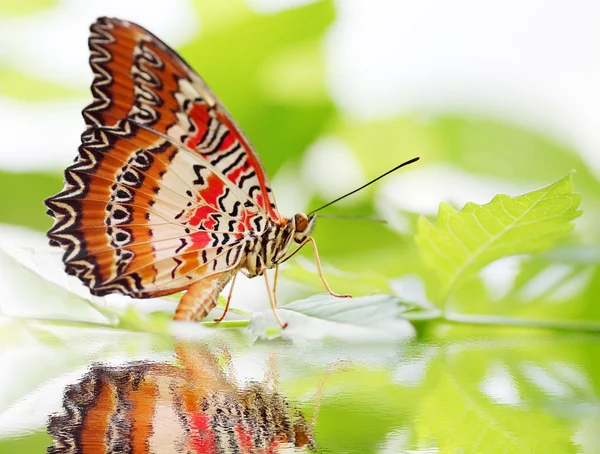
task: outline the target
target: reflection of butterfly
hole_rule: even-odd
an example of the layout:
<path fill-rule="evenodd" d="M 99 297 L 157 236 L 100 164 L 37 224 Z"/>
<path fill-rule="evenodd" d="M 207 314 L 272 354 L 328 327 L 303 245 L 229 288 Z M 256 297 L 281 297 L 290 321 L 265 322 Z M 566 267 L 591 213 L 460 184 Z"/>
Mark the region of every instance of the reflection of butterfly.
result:
<path fill-rule="evenodd" d="M 89 45 L 91 51 L 90 64 L 95 75 L 92 87 L 94 101 L 82 112 L 87 126 L 77 158 L 65 172 L 65 188 L 45 202 L 56 222 L 48 233 L 52 244 L 63 248 L 66 271 L 78 277 L 97 295 L 119 292 L 138 298 L 154 297 L 187 290 L 176 311 L 175 318 L 201 320 L 215 305 L 220 291 L 241 269 L 250 277 L 265 275 L 268 268 L 275 268 L 295 252 L 286 254 L 291 245 L 311 243 L 315 249 L 319 274 L 328 291 L 333 294 L 323 279 L 314 241 L 309 235 L 314 222 L 314 215 L 297 214 L 291 218 L 280 217 L 264 170 L 250 143 L 209 88 L 173 50 L 140 26 L 119 19 L 101 18 L 91 26 Z M 267 281 L 272 308 L 275 304 L 275 296 Z"/>
<path fill-rule="evenodd" d="M 239 389 L 225 375 L 218 365 L 215 357 L 204 350 L 180 348 L 178 354 L 181 364 L 135 362 L 118 368 L 95 364 L 77 384 L 68 386 L 64 392 L 63 412 L 50 416 L 48 430 L 53 437 L 53 447 L 49 448 L 49 453 L 101 453 L 105 452 L 158 453 L 176 452 L 181 453 L 275 453 L 287 447 L 306 447 L 315 449 L 310 428 L 300 412 L 293 409 L 281 394 L 265 383 L 254 383 Z"/>

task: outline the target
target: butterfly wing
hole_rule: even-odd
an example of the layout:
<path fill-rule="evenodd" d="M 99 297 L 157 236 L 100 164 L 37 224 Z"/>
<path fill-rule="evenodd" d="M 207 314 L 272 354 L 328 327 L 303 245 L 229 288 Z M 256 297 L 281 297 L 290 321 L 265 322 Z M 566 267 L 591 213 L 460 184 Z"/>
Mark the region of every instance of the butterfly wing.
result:
<path fill-rule="evenodd" d="M 187 373 L 183 368 L 165 363 L 150 363 L 137 362 L 119 366 L 108 366 L 101 364 L 93 364 L 88 372 L 76 383 L 66 387 L 63 397 L 62 410 L 49 416 L 47 429 L 54 442 L 47 452 L 54 454 L 79 453 L 112 453 L 116 452 L 145 453 L 186 452 L 209 452 L 194 450 L 186 412 L 188 405 L 195 411 L 199 399 L 189 391 Z"/>
<path fill-rule="evenodd" d="M 67 272 L 77 276 L 97 295 L 118 292 L 137 297 L 151 297 L 181 291 L 200 279 L 238 266 L 244 256 L 244 248 L 250 232 L 260 233 L 266 227 L 268 217 L 277 222 L 279 217 L 266 175 L 257 156 L 242 133 L 206 85 L 174 51 L 140 26 L 116 19 L 102 18 L 92 25 L 89 43 L 91 52 L 90 63 L 95 76 L 92 88 L 94 100 L 83 112 L 86 125 L 76 162 L 65 171 L 65 188 L 45 202 L 56 222 L 48 234 L 52 243 L 65 249 L 64 260 Z"/>
<path fill-rule="evenodd" d="M 88 372 L 75 383 L 67 386 L 64 391 L 61 410 L 49 416 L 47 429 L 52 438 L 52 445 L 46 451 L 52 454 L 79 453 L 113 453 L 117 452 L 140 453 L 226 453 L 289 452 L 290 446 L 314 448 L 311 431 L 301 414 L 280 394 L 268 389 L 261 382 L 242 387 L 227 378 L 216 357 L 207 350 L 177 346 L 179 364 L 140 362 L 132 362 L 118 366 L 92 364 Z"/>

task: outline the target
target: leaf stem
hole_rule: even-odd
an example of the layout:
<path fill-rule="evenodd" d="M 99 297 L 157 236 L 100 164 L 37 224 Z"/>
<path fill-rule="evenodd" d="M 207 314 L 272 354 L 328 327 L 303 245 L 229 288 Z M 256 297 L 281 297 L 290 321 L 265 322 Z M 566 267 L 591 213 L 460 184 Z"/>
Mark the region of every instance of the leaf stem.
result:
<path fill-rule="evenodd" d="M 225 320 L 220 322 L 209 321 L 205 322 L 200 322 L 201 325 L 211 328 L 227 329 L 232 328 L 246 328 L 249 324 L 249 320 Z"/>
<path fill-rule="evenodd" d="M 454 313 L 446 313 L 444 317 L 445 321 L 452 323 L 480 325 L 514 326 L 543 329 L 550 329 L 574 331 L 600 332 L 600 323 L 596 322 L 574 321 L 552 320 L 539 320 L 505 316 L 474 315 Z"/>

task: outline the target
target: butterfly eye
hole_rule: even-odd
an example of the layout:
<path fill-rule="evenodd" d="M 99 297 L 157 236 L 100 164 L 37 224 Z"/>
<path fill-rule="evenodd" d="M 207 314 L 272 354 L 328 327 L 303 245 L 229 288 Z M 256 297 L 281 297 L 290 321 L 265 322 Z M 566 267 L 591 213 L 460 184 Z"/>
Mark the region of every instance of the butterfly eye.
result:
<path fill-rule="evenodd" d="M 303 213 L 297 213 L 295 216 L 295 221 L 296 231 L 299 232 L 305 232 L 308 227 L 309 223 L 309 220 L 307 216 Z"/>

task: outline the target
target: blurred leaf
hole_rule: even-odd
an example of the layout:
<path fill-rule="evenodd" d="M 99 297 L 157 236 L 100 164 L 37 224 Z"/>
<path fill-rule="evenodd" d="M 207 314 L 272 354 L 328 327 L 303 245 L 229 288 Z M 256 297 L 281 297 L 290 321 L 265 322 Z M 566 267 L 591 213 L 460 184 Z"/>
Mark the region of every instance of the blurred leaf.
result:
<path fill-rule="evenodd" d="M 314 42 L 308 41 L 303 44 L 283 50 L 280 55 L 275 54 L 268 60 L 258 74 L 258 79 L 261 89 L 266 96 L 274 101 L 283 101 L 300 105 L 319 103 L 328 98 L 328 95 L 324 81 L 324 75 L 325 67 L 318 40 Z"/>
<path fill-rule="evenodd" d="M 446 306 L 446 313 L 452 312 L 452 320 L 477 321 L 475 320 L 499 323 L 526 323 L 531 326 L 551 326 L 571 329 L 600 331 L 600 306 L 597 302 L 600 298 L 600 247 L 565 247 L 553 249 L 547 252 L 518 260 L 513 264 L 493 263 L 489 272 L 484 269 L 483 274 L 490 277 L 471 280 L 456 292 Z M 507 274 L 509 278 L 501 278 Z M 509 270 L 515 265 L 514 271 Z"/>
<path fill-rule="evenodd" d="M 437 142 L 444 151 L 445 159 L 473 172 L 517 180 L 531 180 L 539 182 L 549 181 L 568 169 L 576 169 L 578 189 L 592 197 L 598 198 L 600 194 L 600 182 L 577 153 L 558 139 L 517 125 L 481 117 L 453 116 L 442 116 L 435 123 L 435 137 Z"/>
<path fill-rule="evenodd" d="M 266 15 L 253 12 L 244 2 L 238 0 L 225 6 L 217 2 L 196 1 L 195 5 L 202 21 L 202 33 L 180 49 L 181 53 L 207 82 L 223 102 L 254 144 L 268 173 L 272 175 L 285 161 L 298 156 L 319 136 L 336 112 L 326 93 L 320 41 L 334 17 L 333 1 L 322 1 L 274 14 Z"/>
<path fill-rule="evenodd" d="M 390 292 L 387 278 L 374 273 L 358 273 L 342 272 L 324 264 L 324 271 L 327 281 L 332 289 L 357 296 L 378 292 Z M 304 257 L 299 257 L 287 264 L 282 274 L 287 278 L 293 281 L 309 285 L 315 289 L 323 291 L 323 284 L 317 273 L 316 265 L 314 261 Z M 348 266 L 353 268 L 353 263 L 349 261 Z"/>
<path fill-rule="evenodd" d="M 378 256 L 372 252 L 378 250 L 392 249 L 397 253 L 408 244 L 412 243 L 410 237 L 401 236 L 384 223 L 360 219 L 350 219 L 320 218 L 318 216 L 313 235 L 318 243 L 320 254 L 325 258 L 331 255 L 346 256 L 352 256 L 358 253 L 368 252 L 376 262 Z M 359 203 L 355 203 L 352 207 L 328 209 L 327 214 L 332 215 L 356 216 L 373 214 L 374 210 L 371 197 L 366 201 Z M 315 208 L 329 201 L 317 198 L 312 201 L 310 206 Z M 307 248 L 309 255 L 310 255 L 310 248 Z"/>
<path fill-rule="evenodd" d="M 353 122 L 341 120 L 334 126 L 333 132 L 348 142 L 359 158 L 367 174 L 372 175 L 380 174 L 403 161 L 415 156 L 421 156 L 424 163 L 433 160 L 439 152 L 435 137 L 435 123 L 413 115 L 383 121 L 361 122 Z"/>
<path fill-rule="evenodd" d="M 115 328 L 133 331 L 150 332 L 159 334 L 164 333 L 165 335 L 168 331 L 172 322 L 172 315 L 162 312 L 155 312 L 149 313 L 140 311 L 136 306 L 130 304 L 126 309 L 119 317 L 118 324 L 115 325 Z"/>
<path fill-rule="evenodd" d="M 364 294 L 374 292 L 389 292 L 385 281 L 407 273 L 425 273 L 430 274 L 418 256 L 411 236 L 399 234 L 383 223 L 360 219 L 345 219 L 317 218 L 313 235 L 318 245 L 320 258 L 326 268 L 330 265 L 335 269 L 326 271 L 326 279 L 332 279 L 331 285 L 345 293 Z M 367 200 L 349 207 L 332 207 L 327 214 L 356 215 L 371 214 L 375 212 L 371 196 Z M 322 285 L 317 275 L 313 273 L 299 272 L 293 271 L 288 276 L 311 285 L 316 289 L 322 289 Z M 314 264 L 314 255 L 310 247 L 306 247 L 299 253 L 305 263 Z M 316 207 L 328 201 L 316 197 L 309 206 Z M 354 280 L 349 289 L 344 290 L 349 278 Z"/>
<path fill-rule="evenodd" d="M 434 443 L 442 453 L 458 452 L 515 453 L 552 452 L 563 453 L 578 452 L 572 437 L 574 428 L 569 427 L 567 406 L 577 406 L 584 399 L 598 400 L 594 393 L 574 391 L 589 378 L 582 375 L 577 362 L 577 349 L 589 342 L 590 338 L 575 346 L 566 338 L 558 341 L 553 335 L 542 340 L 534 337 L 525 340 L 511 337 L 505 341 L 487 342 L 486 349 L 478 342 L 467 344 L 461 335 L 460 346 L 450 343 L 432 363 L 423 386 L 427 390 L 415 416 L 416 430 L 422 442 Z"/>
<path fill-rule="evenodd" d="M 540 251 L 549 247 L 561 236 L 572 229 L 573 225 L 570 221 L 578 216 L 579 194 L 572 194 L 572 185 L 571 174 L 546 187 L 517 197 L 498 195 L 489 204 L 483 205 L 468 203 L 458 212 L 445 203 L 441 203 L 438 217 L 434 225 L 422 217 L 419 223 L 416 241 L 424 260 L 428 266 L 436 271 L 442 283 L 443 304 L 450 292 L 486 265 L 502 257 Z"/>
<path fill-rule="evenodd" d="M 67 86 L 55 84 L 44 80 L 18 71 L 9 67 L 0 67 L 0 95 L 20 99 L 27 101 L 39 101 L 46 100 L 63 99 L 71 97 L 84 96 L 88 90 L 78 90 Z"/>
<path fill-rule="evenodd" d="M 43 204 L 44 199 L 58 191 L 62 186 L 62 179 L 60 175 L 37 172 L 23 173 L 16 173 L 0 170 L 0 204 L 3 208 L 0 212 L 0 223 L 5 223 L 25 226 L 41 230 L 46 230 L 52 226 L 52 219 L 45 214 L 46 209 Z"/>
<path fill-rule="evenodd" d="M 429 116 L 416 114 L 383 121 L 358 123 L 354 122 L 341 122 L 337 124 L 333 132 L 349 143 L 360 158 L 367 172 L 374 174 L 404 159 L 417 155 L 422 157 L 423 164 L 444 161 L 476 174 L 493 176 L 515 181 L 531 181 L 541 183 L 554 179 L 556 175 L 571 169 L 577 170 L 577 186 L 588 197 L 600 199 L 600 182 L 574 150 L 550 136 L 513 124 L 479 116 L 455 115 L 441 115 Z"/>
<path fill-rule="evenodd" d="M 53 8 L 59 5 L 59 0 L 22 0 L 20 1 L 4 1 L 0 2 L 0 15 L 13 16 L 21 16 L 31 14 L 43 10 Z"/>
<path fill-rule="evenodd" d="M 3 290 L 0 294 L 0 309 L 7 315 L 24 319 L 43 320 L 49 323 L 60 321 L 85 323 L 108 326 L 122 326 L 136 330 L 153 329 L 161 332 L 165 314 L 171 314 L 175 305 L 171 302 L 160 298 L 141 300 L 137 300 L 121 294 L 113 294 L 102 297 L 91 296 L 88 288 L 77 278 L 66 274 L 61 259 L 63 253 L 60 249 L 49 245 L 46 237 L 40 233 L 22 228 L 0 225 L 0 286 Z"/>
<path fill-rule="evenodd" d="M 43 279 L 43 275 L 39 273 L 33 268 L 27 266 L 26 262 L 36 262 L 35 254 L 16 254 L 5 245 L 14 238 L 6 236 L 0 242 L 0 306 L 2 314 L 24 320 L 46 319 L 50 321 L 65 320 L 76 320 L 80 322 L 101 323 L 106 323 L 109 316 L 102 306 L 95 306 L 88 301 L 82 299 L 60 281 L 68 280 L 62 266 L 53 268 L 54 275 L 64 274 L 64 279 L 58 279 L 58 283 Z M 43 268 L 45 260 L 37 261 L 39 268 Z M 1 236 L 6 233 L 3 229 L 0 233 Z M 4 335 L 1 335 L 0 341 L 4 341 Z"/>

